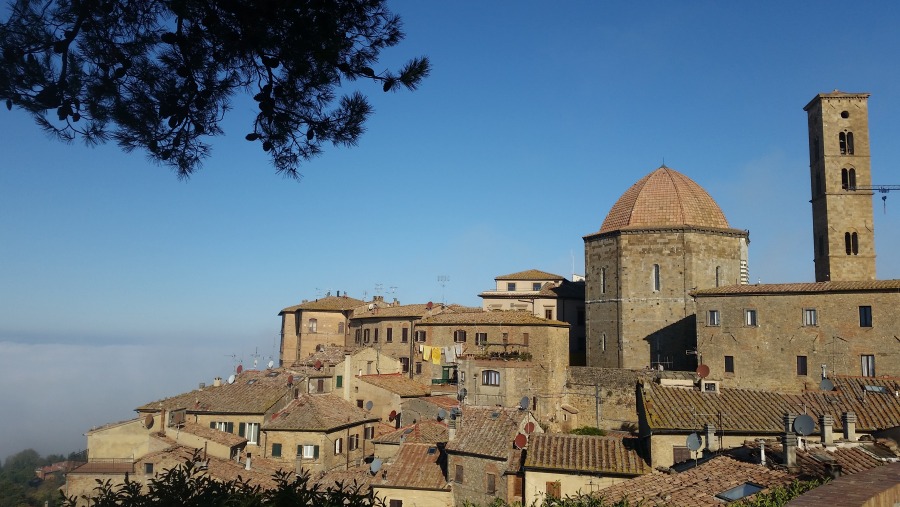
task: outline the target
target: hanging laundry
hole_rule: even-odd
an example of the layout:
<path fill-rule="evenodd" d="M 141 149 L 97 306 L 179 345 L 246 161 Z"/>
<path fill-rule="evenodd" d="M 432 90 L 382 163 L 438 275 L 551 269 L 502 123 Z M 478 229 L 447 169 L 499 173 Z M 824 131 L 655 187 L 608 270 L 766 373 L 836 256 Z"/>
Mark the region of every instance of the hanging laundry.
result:
<path fill-rule="evenodd" d="M 423 358 L 428 361 L 431 357 L 432 351 L 432 347 L 430 346 L 425 345 L 422 350 L 423 352 Z"/>
<path fill-rule="evenodd" d="M 451 346 L 446 348 L 446 358 L 445 362 L 450 363 L 456 363 L 457 361 L 457 357 L 455 353 L 455 346 Z"/>
<path fill-rule="evenodd" d="M 463 353 L 463 346 L 461 343 L 457 343 L 455 346 L 455 352 L 456 356 L 461 356 Z"/>
<path fill-rule="evenodd" d="M 442 364 L 441 363 L 441 349 L 437 347 L 433 347 L 431 353 L 432 351 L 431 359 L 432 357 L 432 363 L 438 365 Z"/>

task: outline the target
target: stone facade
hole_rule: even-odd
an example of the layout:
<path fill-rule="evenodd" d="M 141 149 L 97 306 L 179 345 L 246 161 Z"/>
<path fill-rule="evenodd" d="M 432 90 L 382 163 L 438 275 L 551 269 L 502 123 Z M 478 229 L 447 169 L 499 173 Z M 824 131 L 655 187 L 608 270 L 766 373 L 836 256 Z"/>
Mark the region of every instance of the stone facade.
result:
<path fill-rule="evenodd" d="M 900 333 L 900 280 L 872 282 L 845 282 L 756 285 L 722 288 L 696 292 L 697 305 L 698 351 L 710 371 L 709 379 L 721 380 L 724 386 L 793 391 L 819 388 L 823 364 L 828 375 L 897 375 L 900 371 L 900 342 L 897 337 Z M 749 325 L 747 313 L 753 311 L 755 325 Z M 710 312 L 718 314 L 711 319 Z"/>
<path fill-rule="evenodd" d="M 870 154 L 867 101 L 869 93 L 845 93 L 836 91 L 817 95 L 804 109 L 808 116 L 811 198 L 813 221 L 813 239 L 816 282 L 860 280 L 874 280 L 876 275 L 872 199 L 872 190 L 854 188 L 871 186 Z"/>
<path fill-rule="evenodd" d="M 688 293 L 698 287 L 708 287 L 741 282 L 747 255 L 748 232 L 731 229 L 701 229 L 692 227 L 616 231 L 584 237 L 588 284 L 586 293 L 588 334 L 587 353 L 589 366 L 632 368 L 657 367 L 668 369 L 688 370 L 697 367 L 693 357 L 685 353 L 693 349 L 695 340 L 694 302 Z"/>
<path fill-rule="evenodd" d="M 365 305 L 363 301 L 342 295 L 334 296 L 329 295 L 324 298 L 311 301 L 305 301 L 299 305 L 286 308 L 279 312 L 281 319 L 281 337 L 280 366 L 289 366 L 315 352 L 318 347 L 333 345 L 345 345 L 349 332 L 349 318 L 354 307 Z"/>

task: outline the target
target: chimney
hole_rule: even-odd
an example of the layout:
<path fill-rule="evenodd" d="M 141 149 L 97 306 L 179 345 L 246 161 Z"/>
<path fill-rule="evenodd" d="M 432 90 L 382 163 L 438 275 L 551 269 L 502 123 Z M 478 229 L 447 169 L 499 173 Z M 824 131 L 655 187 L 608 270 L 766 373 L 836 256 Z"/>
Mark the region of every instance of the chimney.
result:
<path fill-rule="evenodd" d="M 336 296 L 338 297 L 342 297 L 341 296 L 340 290 L 337 290 L 336 292 Z"/>
<path fill-rule="evenodd" d="M 783 414 L 784 432 L 782 435 L 782 443 L 784 458 L 784 465 L 790 470 L 796 469 L 797 465 L 797 437 L 793 431 L 793 423 L 796 415 L 788 414 Z"/>
<path fill-rule="evenodd" d="M 214 379 L 213 386 L 216 387 L 220 387 L 222 383 L 222 378 L 220 377 L 215 377 Z"/>
<path fill-rule="evenodd" d="M 821 415 L 819 418 L 819 423 L 821 431 L 821 443 L 825 446 L 834 446 L 833 433 L 833 418 L 829 415 Z"/>
<path fill-rule="evenodd" d="M 854 412 L 846 412 L 842 414 L 842 419 L 844 431 L 844 438 L 846 441 L 855 442 L 857 441 L 856 428 L 856 416 Z"/>
<path fill-rule="evenodd" d="M 759 443 L 760 453 L 760 463 L 762 466 L 766 466 L 765 444 L 765 440 L 764 439 L 760 439 L 756 441 Z"/>
<path fill-rule="evenodd" d="M 455 439 L 457 426 L 455 417 L 450 417 L 448 421 L 448 441 L 454 441 Z"/>
<path fill-rule="evenodd" d="M 247 453 L 246 457 L 245 466 L 245 470 L 251 470 L 251 453 Z"/>
<path fill-rule="evenodd" d="M 711 452 L 718 450 L 718 447 L 715 434 L 716 429 L 714 425 L 707 423 L 704 427 L 706 447 L 706 451 Z"/>

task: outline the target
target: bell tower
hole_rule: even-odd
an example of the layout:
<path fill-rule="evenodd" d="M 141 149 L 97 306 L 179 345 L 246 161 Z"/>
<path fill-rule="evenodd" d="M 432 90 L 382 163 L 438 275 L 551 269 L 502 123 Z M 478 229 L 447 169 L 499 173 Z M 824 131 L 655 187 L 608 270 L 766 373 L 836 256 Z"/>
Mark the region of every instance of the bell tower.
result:
<path fill-rule="evenodd" d="M 875 260 L 872 191 L 855 190 L 857 186 L 871 187 L 870 152 L 867 101 L 869 93 L 835 92 L 818 94 L 804 108 L 808 115 L 808 122 L 815 273 L 816 282 L 875 280 Z"/>

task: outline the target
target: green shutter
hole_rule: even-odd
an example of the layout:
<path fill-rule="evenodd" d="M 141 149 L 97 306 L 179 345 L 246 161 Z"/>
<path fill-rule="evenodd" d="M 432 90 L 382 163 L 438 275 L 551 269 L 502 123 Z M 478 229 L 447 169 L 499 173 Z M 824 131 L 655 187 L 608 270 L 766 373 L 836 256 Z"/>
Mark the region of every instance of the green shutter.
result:
<path fill-rule="evenodd" d="M 278 443 L 274 443 L 273 445 L 272 443 L 272 457 L 281 457 L 281 450 L 282 444 Z"/>
<path fill-rule="evenodd" d="M 298 445 L 297 448 L 297 456 L 298 458 L 302 457 L 302 445 Z"/>
<path fill-rule="evenodd" d="M 246 424 L 242 422 L 240 423 L 239 424 L 238 435 L 242 437 L 244 437 L 246 432 Z"/>
<path fill-rule="evenodd" d="M 342 388 L 343 380 L 343 376 L 339 375 L 336 378 L 336 388 Z"/>
<path fill-rule="evenodd" d="M 226 425 L 226 432 L 234 434 L 234 423 L 232 422 L 227 422 Z"/>
<path fill-rule="evenodd" d="M 316 445 L 314 447 L 313 457 L 314 459 L 318 459 L 319 457 L 319 447 L 320 446 Z"/>

